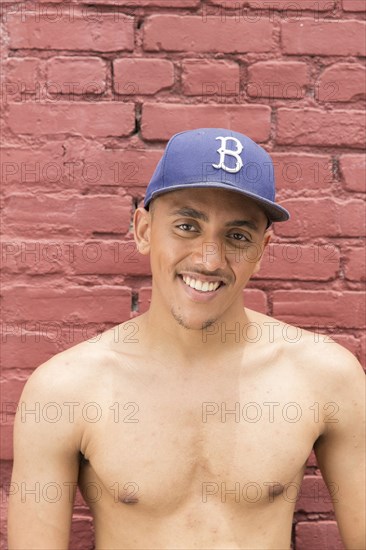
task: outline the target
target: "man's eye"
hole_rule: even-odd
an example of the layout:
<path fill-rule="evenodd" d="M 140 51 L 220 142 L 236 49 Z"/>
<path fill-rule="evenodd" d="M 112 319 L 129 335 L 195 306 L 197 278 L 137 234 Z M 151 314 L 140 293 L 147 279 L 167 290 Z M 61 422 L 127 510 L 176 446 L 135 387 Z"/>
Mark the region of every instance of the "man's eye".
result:
<path fill-rule="evenodd" d="M 240 241 L 243 242 L 250 242 L 250 239 L 246 235 L 239 233 L 233 233 L 230 235 L 234 236 L 234 240 Z"/>
<path fill-rule="evenodd" d="M 190 231 L 195 228 L 192 224 L 184 223 L 177 225 L 176 227 L 183 230 L 184 231 Z"/>

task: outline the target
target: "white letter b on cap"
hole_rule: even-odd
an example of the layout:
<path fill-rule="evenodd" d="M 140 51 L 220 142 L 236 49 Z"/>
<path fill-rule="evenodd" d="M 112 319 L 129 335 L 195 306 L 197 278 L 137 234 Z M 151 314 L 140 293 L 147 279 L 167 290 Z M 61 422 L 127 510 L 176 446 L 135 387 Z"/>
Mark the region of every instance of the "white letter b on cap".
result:
<path fill-rule="evenodd" d="M 243 164 L 240 154 L 243 150 L 243 146 L 237 138 L 229 136 L 224 137 L 219 135 L 216 139 L 221 139 L 221 147 L 217 151 L 220 155 L 220 160 L 219 164 L 212 164 L 213 167 L 219 169 L 221 168 L 226 171 L 232 173 L 236 173 L 242 168 Z M 236 160 L 236 166 L 233 168 L 227 167 L 224 162 L 226 155 L 233 156 Z M 230 150 L 226 148 L 227 140 L 233 141 L 236 145 L 236 150 Z"/>

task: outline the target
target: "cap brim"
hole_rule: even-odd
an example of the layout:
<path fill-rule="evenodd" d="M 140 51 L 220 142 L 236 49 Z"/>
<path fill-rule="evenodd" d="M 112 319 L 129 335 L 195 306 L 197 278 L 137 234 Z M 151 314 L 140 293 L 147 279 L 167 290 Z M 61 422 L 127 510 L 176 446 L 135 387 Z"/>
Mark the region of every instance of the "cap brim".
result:
<path fill-rule="evenodd" d="M 249 192 L 239 189 L 228 184 L 215 182 L 200 182 L 196 183 L 192 183 L 172 186 L 168 188 L 163 188 L 156 191 L 147 199 L 145 197 L 144 207 L 148 208 L 149 203 L 155 198 L 163 194 L 181 189 L 196 188 L 215 188 L 228 190 L 240 194 L 249 198 L 256 202 L 264 211 L 271 222 L 278 222 L 287 221 L 290 217 L 289 212 L 283 207 L 269 200 Z"/>

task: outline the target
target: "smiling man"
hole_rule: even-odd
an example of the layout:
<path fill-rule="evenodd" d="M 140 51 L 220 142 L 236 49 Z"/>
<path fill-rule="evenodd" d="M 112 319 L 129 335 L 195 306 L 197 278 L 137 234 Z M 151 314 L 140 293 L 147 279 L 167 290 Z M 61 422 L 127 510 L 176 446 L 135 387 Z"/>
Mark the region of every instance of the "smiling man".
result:
<path fill-rule="evenodd" d="M 25 386 L 17 416 L 15 435 L 15 457 L 10 504 L 9 548 L 67 549 L 74 493 L 77 481 L 94 515 L 96 549 L 290 549 L 292 519 L 308 457 L 313 447 L 331 494 L 341 535 L 347 549 L 365 549 L 364 518 L 364 378 L 362 368 L 350 353 L 330 340 L 319 342 L 319 337 L 243 307 L 243 289 L 258 268 L 271 234 L 271 223 L 288 220 L 288 212 L 275 202 L 273 167 L 269 155 L 249 138 L 233 131 L 209 128 L 173 135 L 147 189 L 144 205 L 135 211 L 135 239 L 139 253 L 150 256 L 153 279 L 151 305 L 147 312 L 103 334 L 97 342 L 85 342 L 58 355 L 37 369 Z M 28 419 L 23 410 L 41 411 Z"/>

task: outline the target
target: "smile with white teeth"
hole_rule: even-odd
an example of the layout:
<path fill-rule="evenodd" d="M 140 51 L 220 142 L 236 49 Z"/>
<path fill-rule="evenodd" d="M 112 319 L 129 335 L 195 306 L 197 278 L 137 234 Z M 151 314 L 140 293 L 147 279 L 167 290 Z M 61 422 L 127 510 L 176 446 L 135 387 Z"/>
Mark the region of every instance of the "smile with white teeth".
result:
<path fill-rule="evenodd" d="M 220 281 L 214 282 L 201 281 L 188 276 L 182 275 L 182 278 L 185 283 L 186 284 L 192 288 L 193 288 L 202 292 L 208 292 L 217 290 L 217 288 L 221 285 Z"/>

